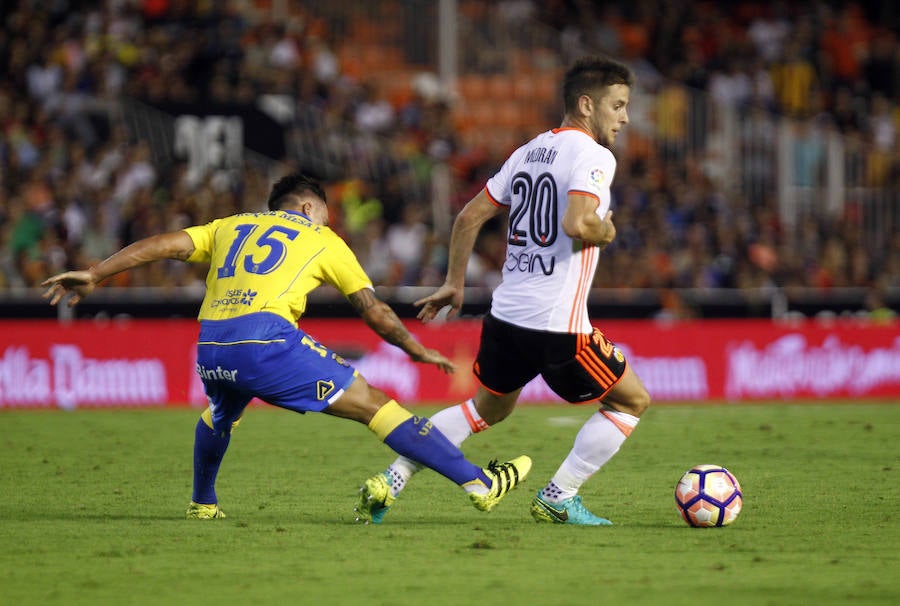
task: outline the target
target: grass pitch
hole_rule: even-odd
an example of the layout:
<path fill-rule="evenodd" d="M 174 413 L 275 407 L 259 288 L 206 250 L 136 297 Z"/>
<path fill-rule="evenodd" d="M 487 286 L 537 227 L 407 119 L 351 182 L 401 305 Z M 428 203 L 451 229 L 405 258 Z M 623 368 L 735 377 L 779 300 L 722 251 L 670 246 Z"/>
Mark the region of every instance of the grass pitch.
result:
<path fill-rule="evenodd" d="M 504 423 L 468 441 L 463 450 L 476 462 L 528 453 L 536 463 L 529 479 L 489 515 L 473 510 L 463 492 L 431 471 L 417 475 L 381 526 L 357 526 L 352 511 L 359 482 L 391 462 L 393 454 L 361 425 L 320 415 L 297 415 L 269 407 L 252 407 L 234 436 L 216 487 L 228 519 L 208 522 L 181 519 L 190 496 L 193 427 L 197 410 L 52 411 L 2 412 L 0 420 L 0 605 L 147 604 L 455 605 L 485 603 L 559 605 L 900 604 L 900 534 L 898 530 L 900 405 L 776 405 L 652 407 L 617 457 L 585 485 L 581 493 L 590 509 L 616 522 L 612 528 L 583 528 L 534 524 L 527 511 L 532 494 L 552 475 L 592 407 L 522 407 Z M 745 509 L 733 525 L 722 529 L 689 529 L 674 510 L 673 489 L 683 470 L 700 463 L 723 464 L 739 478 L 745 493 Z"/>

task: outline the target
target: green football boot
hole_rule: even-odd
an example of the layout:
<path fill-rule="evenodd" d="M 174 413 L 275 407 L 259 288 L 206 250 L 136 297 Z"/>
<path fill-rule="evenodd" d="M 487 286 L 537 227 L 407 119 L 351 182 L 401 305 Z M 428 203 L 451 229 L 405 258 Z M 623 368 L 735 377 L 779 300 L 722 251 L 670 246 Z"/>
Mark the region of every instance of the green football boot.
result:
<path fill-rule="evenodd" d="M 390 492 L 390 475 L 385 471 L 367 479 L 359 491 L 359 499 L 355 511 L 357 515 L 356 520 L 365 524 L 379 524 L 396 499 Z"/>
<path fill-rule="evenodd" d="M 219 508 L 217 504 L 199 504 L 191 501 L 186 513 L 186 519 L 201 519 L 205 520 L 214 519 L 222 519 L 226 517 L 223 511 Z"/>
<path fill-rule="evenodd" d="M 583 505 L 580 495 L 576 495 L 557 503 L 552 503 L 543 499 L 541 491 L 538 491 L 537 495 L 533 498 L 530 509 L 532 517 L 538 522 L 592 526 L 607 526 L 612 525 L 611 521 L 593 514 Z"/>

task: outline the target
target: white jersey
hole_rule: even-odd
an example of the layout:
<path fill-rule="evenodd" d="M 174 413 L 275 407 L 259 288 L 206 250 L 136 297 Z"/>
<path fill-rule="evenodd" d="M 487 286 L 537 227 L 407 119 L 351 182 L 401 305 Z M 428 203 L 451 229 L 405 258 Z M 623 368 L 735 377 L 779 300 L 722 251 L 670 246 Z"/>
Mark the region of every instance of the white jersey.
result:
<path fill-rule="evenodd" d="M 603 217 L 609 209 L 611 200 L 610 187 L 616 166 L 615 158 L 608 149 L 600 145 L 585 131 L 574 128 L 559 128 L 540 134 L 511 154 L 497 174 L 486 182 L 487 194 L 495 204 L 509 206 L 509 221 L 506 257 L 502 272 L 502 281 L 493 294 L 491 314 L 501 320 L 525 328 L 553 332 L 586 334 L 592 332 L 587 311 L 587 299 L 596 269 L 600 250 L 597 246 L 566 236 L 561 227 L 569 192 L 593 195 L 599 199 L 598 215 Z"/>

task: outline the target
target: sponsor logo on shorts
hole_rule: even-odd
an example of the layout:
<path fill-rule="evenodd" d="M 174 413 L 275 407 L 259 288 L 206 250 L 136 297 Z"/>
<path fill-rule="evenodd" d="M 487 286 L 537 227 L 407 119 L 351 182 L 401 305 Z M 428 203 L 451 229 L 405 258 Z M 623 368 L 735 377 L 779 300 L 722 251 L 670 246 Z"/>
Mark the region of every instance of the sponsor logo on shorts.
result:
<path fill-rule="evenodd" d="M 237 379 L 238 369 L 224 369 L 220 366 L 218 366 L 214 369 L 207 369 L 204 365 L 197 364 L 196 369 L 201 379 L 206 380 L 220 380 L 232 382 L 236 382 Z"/>

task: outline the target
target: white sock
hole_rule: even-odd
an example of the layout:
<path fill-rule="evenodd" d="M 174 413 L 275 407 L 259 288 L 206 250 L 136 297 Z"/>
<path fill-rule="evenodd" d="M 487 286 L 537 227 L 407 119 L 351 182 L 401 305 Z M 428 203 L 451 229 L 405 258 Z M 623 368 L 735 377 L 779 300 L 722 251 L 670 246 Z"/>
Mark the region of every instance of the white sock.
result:
<path fill-rule="evenodd" d="M 572 449 L 542 493 L 543 498 L 551 502 L 558 502 L 574 496 L 582 485 L 607 462 L 614 456 L 638 422 L 640 418 L 621 412 L 602 408 L 588 419 L 578 433 Z"/>
<path fill-rule="evenodd" d="M 447 438 L 453 444 L 458 447 L 472 434 L 490 428 L 476 410 L 473 399 L 458 404 L 441 410 L 429 417 L 434 426 L 438 428 Z M 389 466 L 387 470 L 391 477 L 391 494 L 396 497 L 403 489 L 410 478 L 423 467 L 413 460 L 400 456 Z"/>

